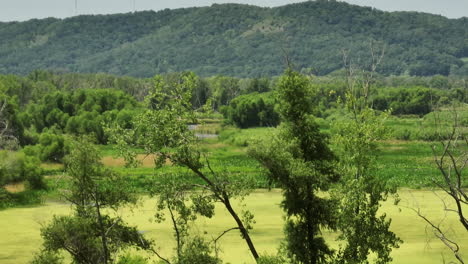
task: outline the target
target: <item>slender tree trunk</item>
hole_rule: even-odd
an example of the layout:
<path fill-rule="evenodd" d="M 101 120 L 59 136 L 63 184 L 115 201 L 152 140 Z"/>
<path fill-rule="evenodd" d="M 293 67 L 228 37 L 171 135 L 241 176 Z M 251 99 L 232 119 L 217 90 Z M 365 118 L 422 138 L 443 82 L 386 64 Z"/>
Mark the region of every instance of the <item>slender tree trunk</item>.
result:
<path fill-rule="evenodd" d="M 105 229 L 101 214 L 100 209 L 99 201 L 97 196 L 98 196 L 97 192 L 96 191 L 95 198 L 95 203 L 98 221 L 100 228 L 101 237 L 103 249 L 104 256 L 104 260 L 103 262 L 104 264 L 108 264 L 109 260 L 109 252 L 107 244 L 107 238 Z"/>
<path fill-rule="evenodd" d="M 182 248 L 181 243 L 180 232 L 178 228 L 177 222 L 174 216 L 172 209 L 170 205 L 168 205 L 168 209 L 170 213 L 172 222 L 173 224 L 174 230 L 176 234 L 177 250 L 177 256 L 180 261 L 182 253 L 181 252 Z"/>
<path fill-rule="evenodd" d="M 228 194 L 223 190 L 222 190 L 216 185 L 199 170 L 188 163 L 184 163 L 189 168 L 208 184 L 211 190 L 217 199 L 224 204 L 226 208 L 236 222 L 238 226 L 243 238 L 246 242 L 252 254 L 256 261 L 258 260 L 259 256 L 247 230 L 244 225 L 242 221 L 233 208 L 230 202 Z"/>
<path fill-rule="evenodd" d="M 224 200 L 223 203 L 229 212 L 236 222 L 242 235 L 242 236 L 248 245 L 249 249 L 251 252 L 256 261 L 258 260 L 259 256 L 247 230 L 243 224 L 242 221 L 232 207 L 229 199 L 227 195 L 223 195 Z"/>

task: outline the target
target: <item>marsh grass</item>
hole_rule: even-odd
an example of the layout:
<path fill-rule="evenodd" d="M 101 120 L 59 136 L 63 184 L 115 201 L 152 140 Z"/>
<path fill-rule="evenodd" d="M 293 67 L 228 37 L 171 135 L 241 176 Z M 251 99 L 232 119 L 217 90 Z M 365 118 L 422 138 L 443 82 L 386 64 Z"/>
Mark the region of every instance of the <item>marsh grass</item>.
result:
<path fill-rule="evenodd" d="M 376 174 L 381 178 L 386 180 L 391 184 L 401 187 L 421 188 L 424 187 L 433 186 L 432 178 L 438 176 L 438 172 L 433 161 L 433 154 L 431 148 L 431 142 L 419 141 L 405 141 L 392 140 L 379 143 L 380 149 L 379 157 L 377 161 L 377 167 Z"/>
<path fill-rule="evenodd" d="M 433 186 L 432 178 L 439 174 L 433 163 L 433 154 L 431 148 L 432 143 L 428 141 L 414 140 L 400 140 L 390 139 L 379 143 L 379 156 L 375 173 L 381 178 L 398 187 L 420 188 Z M 258 162 L 247 155 L 246 151 L 248 146 L 257 140 L 267 139 L 273 135 L 275 128 L 258 128 L 240 129 L 229 127 L 221 132 L 218 139 L 205 139 L 200 142 L 201 150 L 209 160 L 212 167 L 216 172 L 233 174 L 239 177 L 250 177 L 254 183 L 253 188 L 266 188 L 270 187 L 264 176 L 264 172 Z M 190 181 L 199 183 L 196 178 L 186 169 L 172 166 L 168 164 L 161 169 L 155 170 L 153 164 L 153 158 L 142 154 L 137 155 L 142 162 L 142 166 L 135 168 L 125 168 L 125 163 L 123 159 L 117 157 L 117 153 L 112 146 L 102 146 L 101 149 L 104 156 L 103 163 L 124 174 L 132 185 L 139 188 L 143 192 L 149 181 L 158 180 L 158 176 L 167 173 L 178 174 Z M 409 127 L 411 123 L 407 120 L 399 121 Z"/>
<path fill-rule="evenodd" d="M 455 119 L 457 119 L 459 129 L 466 134 L 468 131 L 468 106 L 459 106 L 461 107 L 451 109 L 447 108 L 437 112 L 431 112 L 423 117 L 413 116 L 395 117 L 394 115 L 387 120 L 386 124 L 392 131 L 392 138 L 400 140 L 411 140 L 436 141 L 442 139 L 446 139 L 449 134 L 452 130 Z"/>

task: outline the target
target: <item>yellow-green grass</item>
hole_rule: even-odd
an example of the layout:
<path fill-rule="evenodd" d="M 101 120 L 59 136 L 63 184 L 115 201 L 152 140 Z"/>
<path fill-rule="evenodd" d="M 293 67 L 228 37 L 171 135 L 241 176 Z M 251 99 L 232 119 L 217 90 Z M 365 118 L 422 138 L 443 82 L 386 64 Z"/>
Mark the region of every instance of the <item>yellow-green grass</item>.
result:
<path fill-rule="evenodd" d="M 430 228 L 409 208 L 420 208 L 424 215 L 439 223 L 445 216 L 444 207 L 440 197 L 447 199 L 441 192 L 434 193 L 427 190 L 417 190 L 403 189 L 399 191 L 401 202 L 397 207 L 390 201 L 385 204 L 383 210 L 393 219 L 392 230 L 405 241 L 393 254 L 394 263 L 412 264 L 425 263 L 442 263 L 444 258 L 447 263 L 454 258 L 443 244 L 434 237 Z M 40 248 L 41 242 L 39 228 L 50 220 L 53 215 L 61 215 L 70 213 L 70 206 L 62 203 L 49 203 L 39 207 L 8 209 L 0 212 L 0 264 L 16 264 L 27 263 L 31 258 L 34 252 Z M 279 206 L 281 199 L 281 193 L 277 190 L 270 191 L 258 190 L 248 197 L 245 202 L 255 215 L 256 223 L 252 232 L 252 237 L 260 253 L 274 253 L 283 237 L 283 223 L 282 212 Z M 166 256 L 170 255 L 174 246 L 171 236 L 171 228 L 168 222 L 160 224 L 148 221 L 153 217 L 155 203 L 154 199 L 144 198 L 140 207 L 123 209 L 118 213 L 131 224 L 136 225 L 148 237 L 155 240 L 162 254 Z M 223 251 L 222 256 L 225 262 L 236 263 L 254 263 L 245 244 L 236 232 L 230 232 L 220 241 Z M 215 236 L 224 229 L 236 226 L 228 214 L 219 206 L 215 218 L 208 220 L 201 218 L 194 230 L 201 235 L 206 232 L 208 237 Z M 468 252 L 468 234 L 457 221 L 455 216 L 449 212 L 442 227 L 447 230 L 450 237 L 458 241 L 462 251 Z M 331 245 L 338 245 L 334 240 L 335 235 L 326 231 L 325 235 Z"/>

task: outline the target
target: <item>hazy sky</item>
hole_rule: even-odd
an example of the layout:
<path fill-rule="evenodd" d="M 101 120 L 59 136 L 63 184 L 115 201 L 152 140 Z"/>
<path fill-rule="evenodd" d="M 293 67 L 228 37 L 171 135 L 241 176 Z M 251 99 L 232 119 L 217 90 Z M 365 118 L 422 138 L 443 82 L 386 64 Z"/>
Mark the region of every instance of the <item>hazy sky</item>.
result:
<path fill-rule="evenodd" d="M 77 14 L 98 14 L 125 13 L 135 10 L 158 10 L 166 8 L 174 8 L 198 6 L 208 6 L 214 3 L 243 3 L 261 6 L 277 6 L 297 2 L 301 2 L 304 0 L 196 0 L 76 0 L 78 3 Z M 75 16 L 75 0 L 0 0 L 0 21 L 13 21 L 17 20 L 21 21 L 33 18 L 58 17 L 60 18 Z M 468 0 L 344 0 L 347 2 L 355 4 L 375 7 L 382 10 L 393 11 L 399 10 L 410 11 L 418 11 L 444 15 L 451 18 L 468 17 Z"/>

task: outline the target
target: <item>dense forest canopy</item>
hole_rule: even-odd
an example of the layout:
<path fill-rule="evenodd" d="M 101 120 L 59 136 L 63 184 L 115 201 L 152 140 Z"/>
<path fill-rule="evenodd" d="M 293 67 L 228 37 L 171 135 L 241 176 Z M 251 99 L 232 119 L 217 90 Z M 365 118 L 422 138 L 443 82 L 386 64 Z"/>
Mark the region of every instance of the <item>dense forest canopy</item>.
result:
<path fill-rule="evenodd" d="M 378 71 L 387 75 L 400 75 L 405 74 L 421 76 L 436 75 L 468 75 L 468 43 L 467 18 L 451 19 L 436 15 L 412 12 L 386 12 L 336 1 L 318 0 L 272 8 L 263 8 L 247 5 L 227 4 L 205 7 L 109 15 L 81 16 L 64 19 L 52 18 L 22 22 L 0 23 L 0 73 L 26 74 L 36 69 L 48 69 L 65 72 L 101 72 L 138 77 L 149 77 L 155 74 L 190 70 L 201 76 L 227 75 L 241 77 L 279 76 L 283 70 L 285 53 L 289 56 L 298 70 L 310 70 L 317 75 L 324 75 L 342 68 L 341 50 L 347 49 L 357 64 L 361 58 L 368 58 L 370 42 L 375 42 L 385 46 L 385 59 Z"/>

